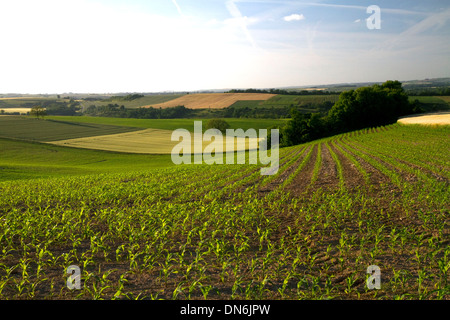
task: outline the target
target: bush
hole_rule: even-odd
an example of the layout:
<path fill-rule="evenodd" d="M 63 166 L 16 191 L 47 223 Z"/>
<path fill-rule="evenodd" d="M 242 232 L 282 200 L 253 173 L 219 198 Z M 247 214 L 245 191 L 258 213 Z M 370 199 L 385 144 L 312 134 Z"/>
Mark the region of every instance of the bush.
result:
<path fill-rule="evenodd" d="M 225 130 L 230 128 L 230 126 L 226 121 L 219 119 L 212 119 L 208 121 L 206 125 L 206 129 L 217 129 L 223 133 L 223 134 L 227 131 Z"/>

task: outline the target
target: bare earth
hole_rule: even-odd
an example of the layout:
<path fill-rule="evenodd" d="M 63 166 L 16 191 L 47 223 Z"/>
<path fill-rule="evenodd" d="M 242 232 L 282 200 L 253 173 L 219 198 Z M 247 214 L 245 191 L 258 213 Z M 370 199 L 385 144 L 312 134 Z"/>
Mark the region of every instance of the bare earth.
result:
<path fill-rule="evenodd" d="M 441 113 L 436 113 L 418 116 L 405 117 L 398 120 L 399 123 L 406 124 L 412 124 L 433 125 L 450 125 L 450 112 L 439 112 Z"/>
<path fill-rule="evenodd" d="M 245 100 L 267 100 L 276 95 L 273 94 L 245 93 L 214 93 L 210 94 L 193 94 L 185 95 L 176 99 L 163 103 L 152 105 L 144 106 L 147 107 L 162 108 L 166 108 L 180 106 L 184 106 L 190 109 L 205 109 L 209 108 L 216 109 L 220 109 L 228 107 L 238 101 Z"/>

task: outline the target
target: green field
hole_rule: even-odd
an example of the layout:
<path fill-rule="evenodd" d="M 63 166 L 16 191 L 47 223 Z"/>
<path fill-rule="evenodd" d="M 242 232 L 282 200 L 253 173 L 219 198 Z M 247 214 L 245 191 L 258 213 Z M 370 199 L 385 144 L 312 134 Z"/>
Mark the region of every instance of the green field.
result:
<path fill-rule="evenodd" d="M 127 108 L 138 108 L 144 106 L 148 106 L 166 102 L 173 100 L 180 97 L 185 94 L 161 94 L 159 95 L 146 95 L 143 97 L 139 98 L 129 101 L 125 100 L 120 97 L 112 97 L 107 99 L 94 101 L 92 103 L 84 102 L 84 105 L 88 105 L 93 104 L 100 106 L 110 104 L 116 104 L 123 105 Z"/>
<path fill-rule="evenodd" d="M 445 105 L 449 101 L 448 97 L 442 96 L 443 97 L 437 96 L 410 96 L 409 99 L 410 102 L 415 102 L 413 101 L 417 100 L 422 103 L 439 104 Z"/>
<path fill-rule="evenodd" d="M 27 140 L 40 141 L 40 142 L 61 140 L 95 136 L 128 132 L 139 130 L 139 128 L 134 128 L 130 126 L 124 126 L 95 123 L 79 123 L 48 119 L 37 119 L 25 116 L 2 116 L 0 119 L 0 137 Z"/>
<path fill-rule="evenodd" d="M 278 95 L 264 102 L 263 106 L 270 107 L 274 106 L 275 107 L 283 107 L 291 105 L 291 104 L 296 105 L 308 104 L 309 103 L 316 104 L 325 102 L 330 101 L 334 103 L 338 100 L 339 95 L 337 94 L 335 95 Z"/>
<path fill-rule="evenodd" d="M 33 98 L 29 97 L 31 98 L 18 98 L 4 99 L 0 99 L 0 109 L 17 108 L 31 108 L 45 101 L 54 101 L 57 99 L 38 97 Z"/>
<path fill-rule="evenodd" d="M 139 170 L 146 170 L 173 166 L 170 156 L 164 155 L 148 155 L 128 154 L 63 147 L 40 143 L 36 143 L 5 139 L 0 139 L 0 181 L 42 178 L 105 173 Z"/>
<path fill-rule="evenodd" d="M 265 101 L 239 101 L 229 107 L 240 108 L 256 108 L 260 107 L 267 108 L 284 108 L 292 106 L 303 106 L 307 104 L 318 104 L 330 101 L 330 102 L 335 103 L 338 99 L 339 95 L 338 94 L 334 95 L 277 95 Z M 311 111 L 314 112 L 314 110 Z"/>
<path fill-rule="evenodd" d="M 169 157 L 130 155 L 56 147 L 43 144 L 0 139 L 0 195 L 0 299 L 448 299 L 450 295 L 449 277 L 450 261 L 449 201 L 450 157 L 448 149 L 450 128 L 395 125 L 352 132 L 280 150 L 280 169 L 275 176 L 261 176 L 258 165 L 187 165 L 172 167 Z M 367 267 L 377 265 L 381 271 L 381 289 L 371 290 L 366 286 Z M 81 269 L 81 289 L 67 289 L 67 269 L 72 264 Z M 40 169 L 33 180 L 34 168 Z"/>
<path fill-rule="evenodd" d="M 169 130 L 174 130 L 182 128 L 192 132 L 194 131 L 194 121 L 203 121 L 203 128 L 205 127 L 207 120 L 199 119 L 142 119 L 120 118 L 99 117 L 77 116 L 50 116 L 45 119 L 62 121 L 103 125 L 129 126 L 136 128 L 147 128 Z M 231 129 L 241 129 L 246 130 L 253 127 L 256 130 L 269 128 L 274 125 L 283 125 L 288 120 L 280 119 L 247 119 L 249 118 L 242 119 L 228 118 L 224 120 L 230 124 Z"/>

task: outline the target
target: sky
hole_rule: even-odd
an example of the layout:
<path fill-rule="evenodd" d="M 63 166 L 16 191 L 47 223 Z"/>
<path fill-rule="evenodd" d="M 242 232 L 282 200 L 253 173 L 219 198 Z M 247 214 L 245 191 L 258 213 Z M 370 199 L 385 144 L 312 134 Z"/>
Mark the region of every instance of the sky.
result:
<path fill-rule="evenodd" d="M 450 76 L 450 0 L 397 0 L 393 1 L 377 0 L 316 0 L 298 1 L 252 0 L 0 0 L 0 93 L 97 93 L 187 91 L 241 88 L 269 88 L 359 82 L 401 81 Z M 380 8 L 379 13 L 367 10 L 371 4 Z"/>

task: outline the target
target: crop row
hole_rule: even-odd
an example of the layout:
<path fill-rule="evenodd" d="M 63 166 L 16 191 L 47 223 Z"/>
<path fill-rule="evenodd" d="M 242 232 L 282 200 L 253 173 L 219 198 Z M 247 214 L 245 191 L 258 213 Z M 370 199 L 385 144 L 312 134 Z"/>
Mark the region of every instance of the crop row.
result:
<path fill-rule="evenodd" d="M 261 176 L 258 165 L 188 166 L 134 173 L 108 174 L 0 183 L 0 297 L 4 299 L 67 299 L 217 299 L 318 299 L 340 298 L 391 299 L 449 299 L 448 271 L 450 267 L 448 194 L 448 152 L 435 152 L 446 142 L 442 140 L 443 129 L 409 128 L 395 126 L 361 131 L 280 150 L 279 172 L 273 176 Z M 379 266 L 382 273 L 382 290 L 370 290 L 366 285 L 366 268 L 371 265 Z M 81 288 L 73 291 L 66 286 L 67 269 L 72 264 L 81 269 Z M 420 158 L 410 150 L 414 142 L 419 143 Z"/>

